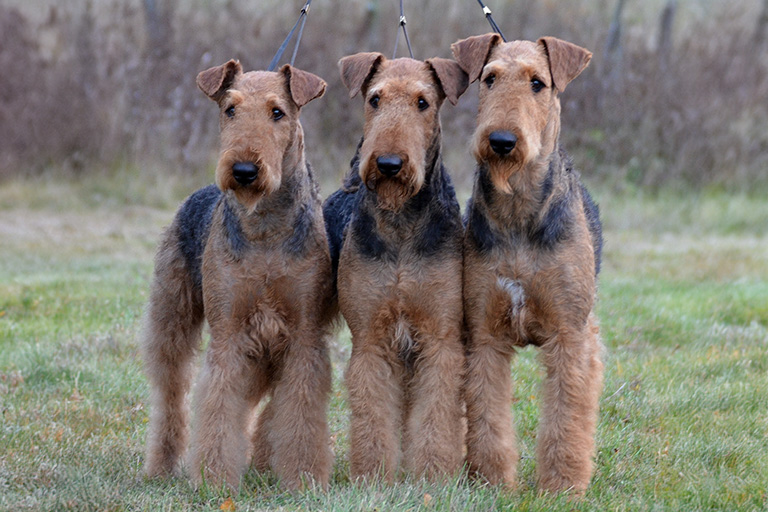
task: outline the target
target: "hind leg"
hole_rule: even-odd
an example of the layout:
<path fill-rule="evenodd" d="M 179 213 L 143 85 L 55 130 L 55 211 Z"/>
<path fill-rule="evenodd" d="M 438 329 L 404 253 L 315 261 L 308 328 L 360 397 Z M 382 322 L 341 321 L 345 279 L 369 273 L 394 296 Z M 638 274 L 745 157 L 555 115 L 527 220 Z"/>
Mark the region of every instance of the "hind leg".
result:
<path fill-rule="evenodd" d="M 598 402 L 602 387 L 603 367 L 598 329 L 595 319 L 591 314 L 582 332 L 562 333 L 541 347 L 547 375 L 543 385 L 540 427 L 537 446 L 539 483 L 543 489 L 555 491 L 573 489 L 579 493 L 585 490 L 591 477 L 595 447 L 594 440 L 598 409 Z"/>
<path fill-rule="evenodd" d="M 251 464 L 258 471 L 265 471 L 269 469 L 269 462 L 272 455 L 272 449 L 269 443 L 268 434 L 272 427 L 272 422 L 275 412 L 274 401 L 270 399 L 259 414 L 256 427 L 253 433 L 251 445 L 253 452 Z"/>
<path fill-rule="evenodd" d="M 187 443 L 189 410 L 186 397 L 189 390 L 193 371 L 194 356 L 200 344 L 202 327 L 204 318 L 201 292 L 195 286 L 185 266 L 183 256 L 174 248 L 175 240 L 167 239 L 156 257 L 155 272 L 148 309 L 144 318 L 142 348 L 145 370 L 151 386 L 150 415 L 146 450 L 145 473 L 150 476 L 175 474 L 179 471 L 178 463 Z"/>

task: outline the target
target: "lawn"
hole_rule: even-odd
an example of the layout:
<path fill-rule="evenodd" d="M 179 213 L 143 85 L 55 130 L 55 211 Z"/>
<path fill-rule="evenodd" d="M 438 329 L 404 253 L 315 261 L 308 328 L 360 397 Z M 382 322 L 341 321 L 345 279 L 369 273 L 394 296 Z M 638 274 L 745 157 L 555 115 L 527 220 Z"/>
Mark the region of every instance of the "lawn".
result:
<path fill-rule="evenodd" d="M 539 494 L 535 486 L 535 444 L 541 371 L 534 348 L 521 351 L 514 365 L 514 412 L 521 452 L 520 489 L 512 495 L 458 478 L 442 485 L 407 480 L 392 486 L 355 487 L 348 480 L 347 449 L 348 412 L 341 376 L 349 351 L 348 334 L 340 333 L 333 345 L 335 383 L 329 416 L 336 457 L 330 492 L 283 493 L 273 475 L 248 472 L 238 493 L 216 488 L 194 489 L 185 479 L 147 480 L 142 474 L 148 391 L 137 347 L 137 335 L 149 286 L 155 242 L 178 202 L 191 190 L 174 178 L 137 188 L 134 180 L 111 177 L 80 182 L 76 180 L 14 181 L 0 186 L 0 510 L 496 510 L 764 510 L 768 508 L 768 208 L 763 197 L 717 193 L 677 194 L 595 191 L 602 208 L 606 241 L 598 307 L 606 353 L 606 375 L 598 426 L 596 472 L 583 500 Z"/>

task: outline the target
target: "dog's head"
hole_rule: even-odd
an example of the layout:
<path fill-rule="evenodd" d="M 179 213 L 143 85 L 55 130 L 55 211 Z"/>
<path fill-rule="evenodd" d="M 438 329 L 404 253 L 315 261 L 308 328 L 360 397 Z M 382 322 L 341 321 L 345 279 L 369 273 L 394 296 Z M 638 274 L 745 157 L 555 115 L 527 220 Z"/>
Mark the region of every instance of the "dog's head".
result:
<path fill-rule="evenodd" d="M 326 85 L 323 80 L 312 74 L 285 64 L 278 72 L 254 71 L 244 73 L 239 61 L 231 60 L 226 63 L 201 72 L 197 77 L 197 84 L 202 91 L 219 105 L 221 134 L 220 155 L 216 171 L 216 183 L 222 191 L 232 190 L 239 202 L 251 210 L 259 199 L 274 192 L 280 188 L 284 172 L 294 169 L 303 157 L 303 134 L 299 119 L 300 109 L 310 101 L 323 95 Z"/>
<path fill-rule="evenodd" d="M 396 211 L 423 187 L 428 166 L 440 150 L 441 140 L 439 110 L 446 98 L 454 105 L 469 83 L 466 74 L 453 60 L 437 58 L 422 61 L 406 58 L 390 60 L 379 53 L 360 53 L 342 58 L 339 63 L 342 80 L 352 97 L 361 92 L 365 101 L 364 141 L 360 150 L 359 171 L 364 185 L 376 193 L 379 207 L 389 210 Z"/>
<path fill-rule="evenodd" d="M 587 67 L 592 54 L 585 49 L 554 37 L 545 37 L 535 41 L 515 41 L 504 43 L 497 33 L 471 37 L 454 43 L 452 49 L 457 62 L 468 73 L 470 81 L 480 80 L 478 120 L 473 142 L 473 151 L 477 160 L 491 164 L 491 179 L 496 189 L 511 194 L 509 180 L 512 175 L 531 164 L 547 158 L 556 148 L 560 125 L 560 106 L 558 94 Z"/>

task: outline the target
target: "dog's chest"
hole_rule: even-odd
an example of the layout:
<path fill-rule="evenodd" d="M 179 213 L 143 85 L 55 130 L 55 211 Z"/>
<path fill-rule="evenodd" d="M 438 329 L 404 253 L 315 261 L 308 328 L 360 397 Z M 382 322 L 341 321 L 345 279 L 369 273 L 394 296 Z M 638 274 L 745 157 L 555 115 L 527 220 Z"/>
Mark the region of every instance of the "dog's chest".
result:
<path fill-rule="evenodd" d="M 339 271 L 339 295 L 342 312 L 348 319 L 354 317 L 366 324 L 395 324 L 400 317 L 406 317 L 410 325 L 421 322 L 417 319 L 434 318 L 448 311 L 456 311 L 456 316 L 461 317 L 461 259 L 460 254 L 455 257 L 427 260 L 415 256 L 387 261 L 362 258 L 348 250 L 342 256 Z"/>
<path fill-rule="evenodd" d="M 469 257 L 465 271 L 465 291 L 470 300 L 470 304 L 481 305 L 479 309 L 470 307 L 467 311 L 468 315 L 477 317 L 471 321 L 485 323 L 490 332 L 496 337 L 510 340 L 512 345 L 523 346 L 530 344 L 537 344 L 540 337 L 540 321 L 539 314 L 546 299 L 547 284 L 542 279 L 548 270 L 542 267 L 540 259 L 541 255 L 523 244 L 500 251 L 494 251 L 481 259 Z"/>
<path fill-rule="evenodd" d="M 353 214 L 349 230 L 351 245 L 350 249 L 364 258 L 386 262 L 396 262 L 402 264 L 412 259 L 422 260 L 453 254 L 459 254 L 463 230 L 457 203 L 452 195 L 448 198 L 439 199 L 436 192 L 431 192 L 431 200 L 419 202 L 414 200 L 400 212 L 386 212 L 366 202 Z"/>
<path fill-rule="evenodd" d="M 278 251 L 260 252 L 245 253 L 237 262 L 213 262 L 207 266 L 204 287 L 206 313 L 210 322 L 228 326 L 228 330 L 245 333 L 254 344 L 253 350 L 258 354 L 267 351 L 274 353 L 278 351 L 308 312 L 315 311 L 307 305 L 313 304 L 315 291 L 312 262 L 308 260 L 293 260 Z"/>

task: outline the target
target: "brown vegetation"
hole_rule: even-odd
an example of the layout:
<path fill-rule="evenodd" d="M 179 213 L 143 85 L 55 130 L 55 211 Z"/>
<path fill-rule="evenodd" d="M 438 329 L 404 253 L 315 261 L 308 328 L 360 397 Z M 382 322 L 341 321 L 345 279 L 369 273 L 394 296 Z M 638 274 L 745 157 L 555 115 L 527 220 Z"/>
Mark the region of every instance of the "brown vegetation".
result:
<path fill-rule="evenodd" d="M 294 21 L 303 2 L 252 1 L 146 0 L 140 3 L 123 0 L 55 2 L 10 0 L 0 7 L 0 179 L 61 168 L 77 173 L 93 172 L 120 163 L 150 165 L 208 177 L 216 156 L 217 128 L 211 105 L 197 91 L 193 81 L 200 70 L 236 57 L 250 70 L 265 67 Z M 748 0 L 726 3 L 661 1 L 629 2 L 618 14 L 619 25 L 610 30 L 618 0 L 561 2 L 522 0 L 494 0 L 494 17 L 510 39 L 534 39 L 548 34 L 573 41 L 594 51 L 593 64 L 563 98 L 563 138 L 588 180 L 659 187 L 675 183 L 718 185 L 746 189 L 765 181 L 768 164 L 768 53 L 763 0 Z M 348 99 L 335 65 L 343 55 L 370 50 L 391 54 L 397 29 L 397 2 L 387 0 L 314 2 L 295 65 L 322 76 L 329 84 L 328 95 L 303 113 L 310 158 L 323 181 L 337 182 L 352 155 L 363 123 L 356 103 Z M 450 56 L 449 46 L 454 40 L 490 31 L 474 0 L 406 2 L 409 33 L 416 57 Z M 477 106 L 470 93 L 455 108 L 445 109 L 443 123 L 447 165 L 455 170 L 457 185 L 469 188 L 472 162 L 468 148 Z"/>

